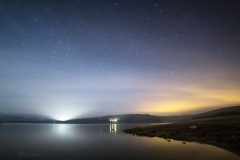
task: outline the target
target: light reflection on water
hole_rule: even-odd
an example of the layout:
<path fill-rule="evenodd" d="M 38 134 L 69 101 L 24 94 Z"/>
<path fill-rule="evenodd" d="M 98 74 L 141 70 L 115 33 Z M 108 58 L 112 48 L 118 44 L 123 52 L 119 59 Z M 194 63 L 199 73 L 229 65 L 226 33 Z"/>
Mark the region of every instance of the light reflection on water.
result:
<path fill-rule="evenodd" d="M 31 159 L 76 159 L 187 159 L 218 159 L 222 160 L 229 159 L 240 159 L 240 157 L 228 151 L 209 145 L 190 142 L 184 144 L 180 141 L 176 141 L 172 140 L 169 142 L 164 139 L 155 137 L 153 138 L 143 137 L 139 137 L 131 135 L 122 134 L 123 129 L 139 126 L 139 124 L 93 124 L 89 125 L 83 124 L 0 124 L 0 159 L 13 159 L 20 158 L 21 153 L 32 153 L 28 155 L 41 156 L 35 157 L 31 157 Z"/>
<path fill-rule="evenodd" d="M 112 124 L 111 122 L 110 127 L 110 132 L 111 134 L 115 133 L 116 135 L 117 129 L 117 124 Z"/>
<path fill-rule="evenodd" d="M 55 132 L 55 133 L 60 134 L 68 134 L 71 130 L 70 129 L 70 125 L 64 124 L 57 124 L 56 126 L 56 130 L 55 127 L 55 123 L 53 126 L 56 131 Z"/>

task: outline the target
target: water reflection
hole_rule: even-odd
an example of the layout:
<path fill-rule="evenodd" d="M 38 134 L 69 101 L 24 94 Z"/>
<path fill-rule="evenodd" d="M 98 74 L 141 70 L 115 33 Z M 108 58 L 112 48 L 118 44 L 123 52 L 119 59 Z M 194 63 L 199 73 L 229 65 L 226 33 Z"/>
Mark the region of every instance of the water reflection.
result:
<path fill-rule="evenodd" d="M 66 136 L 70 136 L 73 131 L 72 126 L 73 125 L 63 124 L 53 124 L 53 131 L 52 129 L 53 133 L 53 134 L 58 135 Z"/>
<path fill-rule="evenodd" d="M 53 128 L 53 132 L 54 134 L 55 124 L 54 122 Z"/>
<path fill-rule="evenodd" d="M 112 124 L 111 122 L 110 127 L 110 132 L 111 134 L 115 133 L 116 135 L 117 129 L 117 124 Z"/>
<path fill-rule="evenodd" d="M 29 154 L 33 155 L 40 154 L 42 157 L 27 157 L 31 159 L 45 159 L 49 160 L 56 159 L 60 160 L 77 159 L 140 159 L 169 159 L 200 160 L 204 159 L 211 160 L 224 160 L 228 159 L 235 160 L 239 160 L 239 156 L 231 153 L 223 149 L 212 146 L 211 145 L 188 142 L 184 144 L 180 141 L 171 140 L 171 142 L 161 138 L 139 137 L 120 133 L 124 129 L 136 127 L 136 124 L 116 124 L 113 123 L 109 124 L 93 124 L 89 125 L 85 124 L 11 124 L 0 124 L 0 160 L 11 159 L 17 159 L 21 158 L 18 153 Z M 103 133 L 99 135 L 99 129 Z"/>

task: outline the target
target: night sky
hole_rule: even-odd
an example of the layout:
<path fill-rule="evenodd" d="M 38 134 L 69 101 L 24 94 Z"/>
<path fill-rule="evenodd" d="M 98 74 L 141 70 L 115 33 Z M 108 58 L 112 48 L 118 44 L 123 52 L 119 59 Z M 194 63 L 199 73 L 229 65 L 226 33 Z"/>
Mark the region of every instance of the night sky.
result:
<path fill-rule="evenodd" d="M 1 0 L 0 5 L 0 112 L 46 115 L 61 120 L 79 117 L 89 117 L 116 114 L 136 113 L 140 114 L 171 115 L 192 114 L 228 106 L 240 105 L 240 0 L 220 0 L 215 1 L 203 0 L 194 1 L 186 0 L 95 0 L 49 1 L 21 0 L 17 1 Z"/>

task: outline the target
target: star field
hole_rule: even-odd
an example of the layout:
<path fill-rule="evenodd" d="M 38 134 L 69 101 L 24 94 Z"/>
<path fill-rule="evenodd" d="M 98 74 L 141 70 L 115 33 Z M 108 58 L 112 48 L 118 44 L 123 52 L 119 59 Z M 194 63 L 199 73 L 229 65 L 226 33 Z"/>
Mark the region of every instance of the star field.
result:
<path fill-rule="evenodd" d="M 12 1 L 2 0 L 0 6 L 0 112 L 9 112 L 48 115 L 54 118 L 63 120 L 76 117 L 83 117 L 113 114 L 136 113 L 146 113 L 158 115 L 164 115 L 196 113 L 226 106 L 240 104 L 240 62 L 240 1 L 208 1 L 172 0 L 168 1 L 148 0 L 89 0 L 51 1 Z"/>

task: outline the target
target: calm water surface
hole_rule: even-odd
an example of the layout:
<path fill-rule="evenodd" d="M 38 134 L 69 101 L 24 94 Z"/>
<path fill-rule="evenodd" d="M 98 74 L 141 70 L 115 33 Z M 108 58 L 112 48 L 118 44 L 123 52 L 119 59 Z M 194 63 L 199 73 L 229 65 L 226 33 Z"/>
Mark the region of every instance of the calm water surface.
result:
<path fill-rule="evenodd" d="M 239 156 L 220 148 L 213 146 L 204 144 L 200 144 L 192 142 L 187 142 L 187 144 L 183 144 L 182 141 L 176 141 L 172 140 L 169 142 L 161 138 L 157 138 L 139 137 L 130 135 L 122 134 L 123 129 L 139 126 L 141 124 L 93 124 L 89 125 L 81 124 L 0 124 L 0 160 L 11 159 L 64 159 L 68 160 L 73 159 L 133 159 L 164 159 L 168 160 L 175 159 L 189 159 L 200 160 L 204 159 L 211 160 L 215 159 L 220 160 L 240 160 Z"/>

